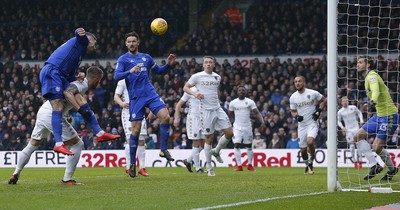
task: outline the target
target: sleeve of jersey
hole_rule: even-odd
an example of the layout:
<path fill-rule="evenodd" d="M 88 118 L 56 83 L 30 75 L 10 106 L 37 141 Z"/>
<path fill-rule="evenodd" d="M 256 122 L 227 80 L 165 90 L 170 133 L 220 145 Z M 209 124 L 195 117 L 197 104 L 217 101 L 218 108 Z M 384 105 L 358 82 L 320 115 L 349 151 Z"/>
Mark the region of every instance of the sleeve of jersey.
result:
<path fill-rule="evenodd" d="M 193 75 L 189 78 L 188 82 L 190 85 L 191 86 L 195 86 L 196 85 L 196 81 L 197 75 L 195 74 Z"/>
<path fill-rule="evenodd" d="M 254 101 L 251 101 L 251 105 L 250 106 L 251 110 L 257 109 L 257 107 Z"/>
<path fill-rule="evenodd" d="M 379 88 L 379 84 L 378 79 L 376 74 L 372 74 L 367 78 L 366 82 L 368 87 L 371 92 L 371 96 L 370 100 L 374 100 L 372 101 L 377 102 L 380 92 Z"/>
<path fill-rule="evenodd" d="M 79 36 L 78 31 L 79 30 L 75 30 L 75 36 L 79 44 L 84 46 L 86 47 L 88 45 L 89 41 L 87 36 Z"/>
<path fill-rule="evenodd" d="M 114 74 L 114 79 L 118 81 L 126 78 L 130 73 L 130 71 L 129 70 L 125 71 L 123 70 L 125 70 L 124 63 L 122 61 L 118 60 L 116 68 Z"/>
<path fill-rule="evenodd" d="M 340 128 L 343 129 L 344 127 L 341 121 L 342 117 L 341 116 L 340 110 L 337 115 L 337 123 Z"/>
<path fill-rule="evenodd" d="M 314 91 L 314 95 L 316 100 L 319 101 L 323 98 L 323 95 L 317 91 Z"/>
<path fill-rule="evenodd" d="M 289 100 L 290 105 L 290 109 L 295 110 L 297 109 L 296 105 L 292 102 L 292 97 L 290 97 Z"/>
<path fill-rule="evenodd" d="M 181 100 L 185 102 L 187 102 L 189 100 L 190 96 L 190 95 L 185 92 L 182 97 Z"/>
<path fill-rule="evenodd" d="M 362 112 L 356 107 L 356 111 L 358 115 L 360 122 L 360 123 L 364 123 Z"/>
<path fill-rule="evenodd" d="M 117 84 L 116 91 L 115 89 L 115 94 L 122 95 L 123 90 L 123 86 L 122 86 L 121 82 L 123 82 L 123 80 L 120 80 Z"/>

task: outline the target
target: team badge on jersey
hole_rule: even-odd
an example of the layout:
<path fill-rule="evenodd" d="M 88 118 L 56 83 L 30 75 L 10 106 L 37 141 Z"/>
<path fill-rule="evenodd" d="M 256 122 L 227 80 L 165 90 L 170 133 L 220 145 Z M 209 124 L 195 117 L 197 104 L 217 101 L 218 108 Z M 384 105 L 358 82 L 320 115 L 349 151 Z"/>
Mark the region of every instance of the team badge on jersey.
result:
<path fill-rule="evenodd" d="M 377 78 L 373 77 L 370 79 L 370 82 L 377 82 Z"/>
<path fill-rule="evenodd" d="M 213 77 L 216 78 L 214 79 L 218 81 L 218 77 L 217 76 Z"/>
<path fill-rule="evenodd" d="M 136 114 L 134 112 L 131 116 L 132 118 L 136 118 Z"/>
<path fill-rule="evenodd" d="M 307 95 L 307 98 L 310 99 L 312 97 L 309 95 Z"/>
<path fill-rule="evenodd" d="M 55 88 L 56 92 L 60 92 L 61 88 L 59 87 L 57 87 Z"/>
<path fill-rule="evenodd" d="M 144 57 L 141 58 L 143 59 L 141 60 L 146 61 L 146 58 Z"/>

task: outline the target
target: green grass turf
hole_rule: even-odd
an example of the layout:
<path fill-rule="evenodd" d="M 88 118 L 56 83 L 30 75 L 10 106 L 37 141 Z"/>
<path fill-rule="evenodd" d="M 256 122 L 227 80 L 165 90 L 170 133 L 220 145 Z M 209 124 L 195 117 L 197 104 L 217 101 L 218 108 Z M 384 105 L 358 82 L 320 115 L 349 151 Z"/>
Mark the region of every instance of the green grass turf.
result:
<path fill-rule="evenodd" d="M 327 191 L 327 177 L 325 168 L 316 168 L 316 175 L 303 175 L 303 168 L 257 168 L 255 172 L 250 172 L 246 170 L 242 172 L 235 172 L 233 168 L 215 168 L 216 177 L 209 177 L 205 174 L 189 174 L 185 168 L 148 168 L 149 177 L 141 177 L 131 178 L 125 174 L 123 168 L 78 168 L 75 174 L 75 179 L 85 184 L 81 186 L 66 186 L 59 184 L 65 169 L 26 168 L 23 172 L 17 185 L 7 185 L 8 179 L 14 170 L 2 168 L 0 172 L 0 209 L 186 209 L 208 207 L 247 201 L 310 193 Z M 380 194 L 361 192 L 337 192 L 331 193 L 290 198 L 286 198 L 232 207 L 231 209 L 364 209 L 380 205 L 392 204 L 400 201 L 400 193 Z"/>

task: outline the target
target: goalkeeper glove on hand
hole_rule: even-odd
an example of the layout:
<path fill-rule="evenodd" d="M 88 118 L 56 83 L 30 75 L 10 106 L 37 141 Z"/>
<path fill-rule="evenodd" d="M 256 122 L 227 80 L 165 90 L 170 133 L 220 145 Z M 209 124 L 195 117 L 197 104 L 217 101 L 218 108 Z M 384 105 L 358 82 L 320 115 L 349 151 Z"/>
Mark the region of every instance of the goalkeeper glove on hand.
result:
<path fill-rule="evenodd" d="M 303 116 L 297 115 L 297 117 L 296 118 L 298 122 L 302 122 L 303 120 Z"/>
<path fill-rule="evenodd" d="M 312 116 L 313 120 L 317 121 L 320 116 L 320 115 L 322 111 L 322 109 L 321 108 L 317 108 L 317 109 L 313 114 Z"/>
<path fill-rule="evenodd" d="M 370 101 L 369 101 L 367 105 L 368 107 L 368 112 L 376 112 L 376 103 L 372 100 Z"/>
<path fill-rule="evenodd" d="M 92 114 L 90 110 L 85 110 L 81 108 L 77 111 L 84 117 L 82 118 L 90 118 Z"/>

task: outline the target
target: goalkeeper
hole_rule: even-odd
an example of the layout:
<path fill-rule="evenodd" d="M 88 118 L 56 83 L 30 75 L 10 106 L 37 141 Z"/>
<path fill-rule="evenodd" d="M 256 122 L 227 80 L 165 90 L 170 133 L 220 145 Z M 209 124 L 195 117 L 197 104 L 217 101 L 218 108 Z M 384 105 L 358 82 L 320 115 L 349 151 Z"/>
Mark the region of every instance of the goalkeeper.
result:
<path fill-rule="evenodd" d="M 388 168 L 387 173 L 380 179 L 390 181 L 399 169 L 395 167 L 388 152 L 384 147 L 389 136 L 393 135 L 398 126 L 399 118 L 398 111 L 391 98 L 388 87 L 384 83 L 382 79 L 376 71 L 370 70 L 373 65 L 373 62 L 371 58 L 366 56 L 360 56 L 357 61 L 357 70 L 365 79 L 365 89 L 369 98 L 368 109 L 371 112 L 376 112 L 357 132 L 354 137 L 354 139 L 358 144 L 370 134 L 377 134 L 373 143 L 373 149 L 381 158 Z M 376 174 L 380 173 L 384 168 L 378 164 L 375 158 L 369 159 L 369 161 L 372 166 L 370 169 L 369 174 L 363 178 L 366 180 L 373 178 Z M 358 145 L 361 152 L 370 150 L 369 146 Z"/>

